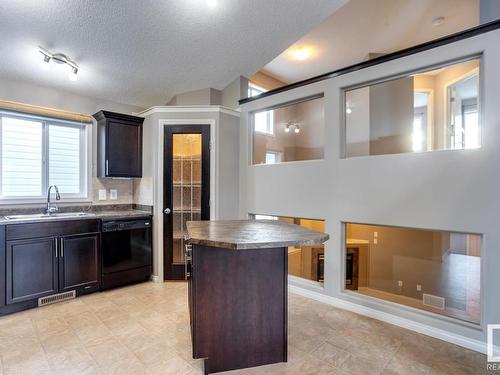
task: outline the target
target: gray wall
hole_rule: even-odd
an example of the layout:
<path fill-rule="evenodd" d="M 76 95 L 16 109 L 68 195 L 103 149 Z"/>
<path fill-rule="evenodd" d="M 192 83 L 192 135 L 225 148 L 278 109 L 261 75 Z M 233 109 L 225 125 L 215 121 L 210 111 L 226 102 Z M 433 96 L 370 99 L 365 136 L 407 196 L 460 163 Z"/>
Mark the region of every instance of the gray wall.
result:
<path fill-rule="evenodd" d="M 500 19 L 500 1 L 496 0 L 480 0 L 480 22 L 481 24 L 489 22 Z"/>
<path fill-rule="evenodd" d="M 500 155 L 500 109 L 498 105 L 500 89 L 500 75 L 497 71 L 500 64 L 500 29 L 485 34 L 323 81 L 284 92 L 242 105 L 240 148 L 240 217 L 246 217 L 250 213 L 325 219 L 330 239 L 326 244 L 325 257 L 325 286 L 310 286 L 292 281 L 292 286 L 299 286 L 310 295 L 319 295 L 322 300 L 442 338 L 478 350 L 485 350 L 486 324 L 500 323 L 500 301 L 497 297 L 500 278 L 497 268 L 500 263 L 500 253 L 497 245 L 500 241 L 498 212 L 500 212 L 498 162 Z M 350 87 L 472 55 L 482 50 L 481 104 L 482 148 L 461 150 L 383 155 L 341 159 L 344 110 L 341 106 L 344 87 Z M 343 290 L 344 270 L 344 222 L 360 223 L 483 234 L 481 253 L 482 297 L 481 326 L 471 327 L 458 321 L 369 298 L 363 298 Z M 250 165 L 250 112 L 306 97 L 319 93 L 325 93 L 325 147 L 323 160 L 271 165 Z"/>

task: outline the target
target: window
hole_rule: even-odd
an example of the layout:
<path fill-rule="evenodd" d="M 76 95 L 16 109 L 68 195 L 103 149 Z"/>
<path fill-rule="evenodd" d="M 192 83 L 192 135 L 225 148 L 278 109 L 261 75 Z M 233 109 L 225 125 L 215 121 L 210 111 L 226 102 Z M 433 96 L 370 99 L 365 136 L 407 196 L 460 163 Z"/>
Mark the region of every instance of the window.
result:
<path fill-rule="evenodd" d="M 267 91 L 267 90 L 253 83 L 249 82 L 248 87 L 248 97 L 251 97 L 256 96 L 262 93 Z"/>
<path fill-rule="evenodd" d="M 87 125 L 47 118 L 4 112 L 0 112 L 0 159 L 1 163 L 0 178 L 0 199 L 33 199 L 45 197 L 49 185 L 57 185 L 61 195 L 67 198 L 87 198 Z"/>
<path fill-rule="evenodd" d="M 373 225 L 346 223 L 345 262 L 345 289 L 360 294 L 478 324 L 480 323 L 481 267 L 481 251 L 482 235 L 478 234 L 440 231 Z"/>
<path fill-rule="evenodd" d="M 298 277 L 317 282 L 324 282 L 324 245 L 304 246 L 297 247 L 293 246 L 288 248 L 288 274 Z M 277 220 L 302 226 L 315 231 L 324 232 L 325 230 L 325 222 L 322 220 L 315 220 L 291 217 L 286 217 L 263 215 L 255 214 L 250 216 L 257 220 Z"/>
<path fill-rule="evenodd" d="M 267 153 L 266 151 L 266 163 L 264 164 L 275 164 L 281 162 L 281 152 L 268 151 Z"/>
<path fill-rule="evenodd" d="M 299 100 L 291 104 L 252 113 L 253 131 L 253 164 L 271 164 L 294 161 L 323 159 L 324 137 L 324 111 L 323 94 Z"/>
<path fill-rule="evenodd" d="M 368 85 L 345 90 L 345 157 L 365 156 L 417 152 L 451 149 L 481 148 L 481 142 L 479 91 L 480 58 L 475 58 L 467 61 L 463 61 L 400 77 L 387 79 Z"/>
<path fill-rule="evenodd" d="M 268 111 L 264 111 L 256 113 L 254 117 L 254 131 L 270 135 L 274 135 L 274 113 L 273 109 Z"/>

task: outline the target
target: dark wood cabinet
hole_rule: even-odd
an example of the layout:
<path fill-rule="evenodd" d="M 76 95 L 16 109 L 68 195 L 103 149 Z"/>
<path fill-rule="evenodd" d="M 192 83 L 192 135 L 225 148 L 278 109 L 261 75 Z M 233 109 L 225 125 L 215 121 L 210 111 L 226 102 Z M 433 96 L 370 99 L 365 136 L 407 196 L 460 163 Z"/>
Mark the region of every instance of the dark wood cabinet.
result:
<path fill-rule="evenodd" d="M 6 245 L 6 303 L 7 305 L 30 300 L 36 300 L 41 297 L 57 293 L 58 292 L 57 255 L 57 238 L 52 237 L 8 241 Z"/>
<path fill-rule="evenodd" d="M 287 248 L 270 248 L 237 250 L 199 245 L 193 244 L 188 281 L 188 290 L 193 358 L 204 358 L 205 374 L 287 361 Z"/>
<path fill-rule="evenodd" d="M 62 221 L 19 224 L 0 226 L 0 315 L 6 314 L 38 306 L 38 298 L 64 292 L 75 290 L 77 295 L 88 293 L 99 290 L 100 286 L 100 269 L 101 263 L 99 221 L 95 219 L 88 220 Z"/>
<path fill-rule="evenodd" d="M 106 111 L 100 111 L 92 116 L 97 120 L 98 132 L 98 148 L 97 152 L 98 160 L 98 177 L 142 177 L 142 127 L 144 119 L 139 117 Z"/>
<path fill-rule="evenodd" d="M 99 286 L 99 279 L 100 275 L 99 268 L 99 234 L 85 234 L 83 235 L 65 236 L 60 238 L 59 271 L 59 291 L 63 292 L 76 289 L 84 291 L 97 290 Z"/>

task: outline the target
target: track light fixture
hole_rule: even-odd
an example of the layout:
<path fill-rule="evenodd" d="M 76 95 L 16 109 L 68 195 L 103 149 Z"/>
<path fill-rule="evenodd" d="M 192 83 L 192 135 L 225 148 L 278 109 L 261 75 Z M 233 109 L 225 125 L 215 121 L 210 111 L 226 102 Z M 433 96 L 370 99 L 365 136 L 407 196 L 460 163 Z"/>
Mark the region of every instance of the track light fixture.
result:
<path fill-rule="evenodd" d="M 291 121 L 285 125 L 285 132 L 288 133 L 290 132 L 291 128 L 293 128 L 295 134 L 296 132 L 296 134 L 300 133 L 301 130 L 299 124 Z"/>
<path fill-rule="evenodd" d="M 47 70 L 51 68 L 51 64 L 55 63 L 68 68 L 68 78 L 72 81 L 76 81 L 79 69 L 78 65 L 73 61 L 66 55 L 61 53 L 52 53 L 42 47 L 39 47 L 39 51 L 42 57 L 42 69 Z"/>

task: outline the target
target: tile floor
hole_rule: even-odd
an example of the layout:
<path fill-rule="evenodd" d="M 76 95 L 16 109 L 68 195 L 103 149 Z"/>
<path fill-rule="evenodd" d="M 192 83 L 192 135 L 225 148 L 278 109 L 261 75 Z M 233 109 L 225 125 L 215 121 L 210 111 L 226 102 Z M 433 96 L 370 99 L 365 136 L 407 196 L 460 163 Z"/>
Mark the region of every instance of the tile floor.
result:
<path fill-rule="evenodd" d="M 189 328 L 186 295 L 186 284 L 179 282 L 162 284 L 146 283 L 102 293 L 97 293 L 70 301 L 23 312 L 0 318 L 0 375 L 26 374 L 115 374 L 119 375 L 162 374 L 202 374 L 202 361 L 191 359 Z M 238 374 L 412 374 L 485 374 L 486 363 L 483 355 L 393 326 L 291 294 L 289 300 L 289 363 L 232 372 Z"/>

